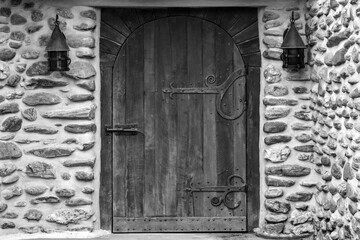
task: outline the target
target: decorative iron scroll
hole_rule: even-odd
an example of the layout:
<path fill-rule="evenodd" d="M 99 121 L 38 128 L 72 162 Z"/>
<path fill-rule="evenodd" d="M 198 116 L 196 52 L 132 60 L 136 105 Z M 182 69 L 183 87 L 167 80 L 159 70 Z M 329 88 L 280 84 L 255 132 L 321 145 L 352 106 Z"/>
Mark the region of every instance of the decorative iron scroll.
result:
<path fill-rule="evenodd" d="M 241 182 L 243 184 L 245 183 L 243 178 L 241 176 L 237 175 L 232 175 L 228 177 L 226 186 L 213 186 L 197 187 L 193 187 L 192 181 L 190 184 L 190 187 L 185 189 L 185 191 L 186 191 L 191 195 L 195 192 L 222 192 L 222 196 L 213 197 L 211 200 L 211 204 L 216 207 L 221 205 L 223 203 L 227 208 L 232 210 L 237 208 L 241 205 L 241 201 L 239 201 L 233 206 L 231 206 L 231 202 L 229 199 L 229 194 L 236 192 L 245 192 L 247 191 L 247 187 L 246 185 L 240 186 L 236 186 L 232 183 L 231 183 L 233 179 L 238 178 Z"/>
<path fill-rule="evenodd" d="M 189 88 L 178 88 L 174 87 L 174 82 L 170 83 L 170 87 L 162 89 L 163 93 L 169 94 L 172 99 L 174 94 L 217 94 L 216 101 L 216 108 L 219 115 L 223 118 L 229 120 L 234 120 L 238 118 L 246 111 L 246 107 L 247 103 L 246 100 L 242 99 L 239 100 L 242 105 L 242 109 L 233 115 L 228 115 L 223 111 L 221 107 L 221 103 L 225 95 L 228 90 L 234 83 L 238 79 L 246 76 L 246 69 L 239 69 L 231 74 L 221 85 L 217 86 L 212 86 L 215 82 L 215 77 L 211 75 L 206 80 L 206 85 L 209 87 Z"/>

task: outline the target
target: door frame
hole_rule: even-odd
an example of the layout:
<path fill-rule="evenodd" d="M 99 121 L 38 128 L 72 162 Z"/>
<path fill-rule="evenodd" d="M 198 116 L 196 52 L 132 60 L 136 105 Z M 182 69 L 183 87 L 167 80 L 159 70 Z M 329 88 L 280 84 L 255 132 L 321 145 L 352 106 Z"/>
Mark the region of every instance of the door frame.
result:
<path fill-rule="evenodd" d="M 257 228 L 259 224 L 260 202 L 259 142 L 260 120 L 259 108 L 260 104 L 260 80 L 261 54 L 259 46 L 259 37 L 257 33 L 257 37 L 245 40 L 237 44 L 239 51 L 243 58 L 248 74 L 246 78 L 246 88 L 247 110 L 246 109 L 247 133 L 246 141 L 247 149 L 246 180 L 248 188 L 247 197 L 247 228 L 248 232 L 252 232 L 254 228 Z M 112 230 L 113 212 L 113 197 L 112 193 L 113 189 L 112 164 L 112 135 L 107 134 L 105 130 L 105 125 L 112 123 L 112 73 L 116 59 L 114 56 L 102 51 L 100 46 L 101 90 L 101 162 L 99 207 L 100 205 L 100 228 L 106 230 Z M 254 50 L 249 53 L 249 44 L 255 45 Z M 102 37 L 102 32 L 100 29 L 100 45 L 105 41 Z M 231 36 L 239 35 L 243 32 L 241 31 Z M 154 3 L 154 9 L 158 7 Z M 254 24 L 258 25 L 257 20 Z M 131 6 L 129 3 L 129 7 L 136 8 Z"/>

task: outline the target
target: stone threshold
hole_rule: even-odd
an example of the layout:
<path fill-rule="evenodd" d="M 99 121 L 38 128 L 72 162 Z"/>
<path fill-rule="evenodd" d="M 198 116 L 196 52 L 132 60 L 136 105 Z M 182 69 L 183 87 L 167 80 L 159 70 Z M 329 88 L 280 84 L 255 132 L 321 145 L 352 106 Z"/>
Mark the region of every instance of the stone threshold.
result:
<path fill-rule="evenodd" d="M 81 233 L 75 234 L 53 233 L 51 234 L 32 234 L 34 235 L 23 234 L 7 238 L 6 240 L 35 240 L 33 239 L 42 240 L 64 240 L 62 239 L 71 240 L 260 240 L 265 239 L 259 237 L 254 234 L 250 233 L 210 233 L 180 233 L 178 234 L 166 233 L 148 234 L 150 233 L 138 234 L 103 234 L 105 235 L 97 234 L 92 234 L 82 235 Z"/>

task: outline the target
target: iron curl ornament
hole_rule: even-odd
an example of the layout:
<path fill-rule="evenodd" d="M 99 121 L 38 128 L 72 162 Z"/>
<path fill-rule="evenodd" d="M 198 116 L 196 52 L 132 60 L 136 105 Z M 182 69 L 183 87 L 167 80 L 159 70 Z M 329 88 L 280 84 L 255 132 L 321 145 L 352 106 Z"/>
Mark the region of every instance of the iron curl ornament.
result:
<path fill-rule="evenodd" d="M 221 85 L 215 86 L 214 85 L 216 82 L 215 76 L 211 75 L 207 78 L 205 83 L 209 87 L 187 88 L 179 88 L 175 87 L 173 81 L 168 88 L 162 88 L 162 92 L 169 95 L 172 99 L 174 94 L 217 94 L 216 99 L 216 109 L 219 115 L 223 118 L 229 120 L 234 120 L 242 116 L 242 115 L 246 110 L 247 103 L 245 99 L 238 99 L 242 106 L 234 115 L 229 115 L 222 110 L 221 105 L 222 101 L 230 87 L 235 83 L 235 81 L 243 77 L 246 77 L 246 69 L 240 69 L 233 72 Z"/>

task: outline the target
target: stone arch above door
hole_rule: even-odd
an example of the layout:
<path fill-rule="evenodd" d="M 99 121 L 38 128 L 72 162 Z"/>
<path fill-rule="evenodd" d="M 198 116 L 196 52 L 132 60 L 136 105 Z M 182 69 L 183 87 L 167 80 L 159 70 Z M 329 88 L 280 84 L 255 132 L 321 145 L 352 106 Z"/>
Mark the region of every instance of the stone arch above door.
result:
<path fill-rule="evenodd" d="M 111 154 L 113 147 L 113 140 L 104 130 L 104 125 L 112 122 L 113 116 L 112 108 L 113 104 L 113 98 L 108 94 L 107 89 L 112 89 L 112 84 L 116 77 L 114 65 L 122 47 L 129 37 L 138 29 L 145 24 L 160 19 L 178 16 L 193 17 L 207 21 L 219 27 L 231 37 L 235 43 L 243 59 L 243 61 L 248 70 L 246 81 L 246 88 L 247 110 L 246 109 L 247 132 L 252 134 L 247 139 L 247 158 L 249 163 L 246 169 L 246 175 L 251 177 L 247 181 L 248 188 L 247 225 L 249 231 L 258 226 L 259 206 L 259 121 L 260 72 L 261 58 L 259 47 L 257 9 L 255 8 L 216 8 L 198 9 L 183 8 L 165 9 L 156 9 L 156 14 L 153 13 L 154 9 L 130 9 L 102 9 L 100 48 L 100 52 L 102 80 L 101 94 L 102 98 L 101 107 L 102 135 L 101 188 L 100 201 L 101 229 L 111 229 L 112 223 L 112 200 L 113 196 L 112 189 L 112 158 Z"/>

